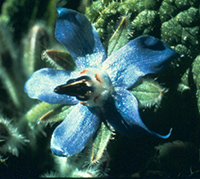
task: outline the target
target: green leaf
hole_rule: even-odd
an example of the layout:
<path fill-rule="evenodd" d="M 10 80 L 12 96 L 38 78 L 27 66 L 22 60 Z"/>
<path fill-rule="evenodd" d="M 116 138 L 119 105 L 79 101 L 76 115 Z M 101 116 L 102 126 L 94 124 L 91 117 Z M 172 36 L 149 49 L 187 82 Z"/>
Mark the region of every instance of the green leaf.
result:
<path fill-rule="evenodd" d="M 159 105 L 163 96 L 167 91 L 166 89 L 161 87 L 158 83 L 154 81 L 146 80 L 143 79 L 141 83 L 138 85 L 130 89 L 130 92 L 137 98 L 141 105 L 141 106 L 146 107 L 150 107 L 157 104 Z"/>

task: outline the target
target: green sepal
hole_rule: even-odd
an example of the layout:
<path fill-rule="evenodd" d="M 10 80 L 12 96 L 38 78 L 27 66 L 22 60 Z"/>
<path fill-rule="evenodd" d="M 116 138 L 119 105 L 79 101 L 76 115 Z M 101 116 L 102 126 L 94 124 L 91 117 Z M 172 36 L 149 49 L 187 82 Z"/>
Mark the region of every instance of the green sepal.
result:
<path fill-rule="evenodd" d="M 143 79 L 141 83 L 139 85 L 135 86 L 130 89 L 129 89 L 132 94 L 137 98 L 140 103 L 142 107 L 150 107 L 156 105 L 156 104 L 159 105 L 163 96 L 167 91 L 166 89 L 161 87 L 157 82 L 149 80 L 145 80 Z"/>
<path fill-rule="evenodd" d="M 63 106 L 64 105 L 60 106 L 59 107 L 52 110 L 43 115 L 40 119 L 41 122 L 55 122 L 60 121 L 65 119 L 74 107 L 74 106 L 65 105 Z"/>
<path fill-rule="evenodd" d="M 64 119 L 71 110 L 70 106 L 64 105 L 66 106 L 59 104 L 51 104 L 43 102 L 40 103 L 32 107 L 25 115 L 25 119 L 29 122 L 36 122 L 40 120 L 40 121 L 51 122 L 56 122 Z"/>
<path fill-rule="evenodd" d="M 65 50 L 66 51 L 60 50 L 56 50 L 50 49 L 52 50 L 46 50 L 42 55 L 42 59 L 45 60 L 51 64 L 59 68 L 57 65 L 58 65 L 64 69 L 67 70 L 72 71 L 76 70 L 76 65 L 73 58 L 72 57 L 69 52 Z"/>
<path fill-rule="evenodd" d="M 111 126 L 107 126 L 106 124 L 102 122 L 100 127 L 97 133 L 97 135 L 93 142 L 91 153 L 90 160 L 91 163 L 95 163 L 99 161 L 103 156 L 104 152 L 106 149 L 110 139 L 112 139 L 113 135 L 113 130 Z"/>
<path fill-rule="evenodd" d="M 126 17 L 123 17 L 118 27 L 110 39 L 108 45 L 108 56 L 122 47 L 126 44 L 127 44 L 128 40 L 127 34 L 128 30 L 128 24 L 127 20 L 128 21 Z"/>

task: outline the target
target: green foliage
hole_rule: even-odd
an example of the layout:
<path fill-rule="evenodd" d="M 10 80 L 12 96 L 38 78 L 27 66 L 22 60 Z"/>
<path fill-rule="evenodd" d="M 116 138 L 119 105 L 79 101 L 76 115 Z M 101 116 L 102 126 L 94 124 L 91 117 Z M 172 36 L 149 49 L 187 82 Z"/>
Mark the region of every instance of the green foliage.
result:
<path fill-rule="evenodd" d="M 198 55 L 195 59 L 194 63 L 193 61 L 192 70 L 193 78 L 194 82 L 196 85 L 196 90 L 197 104 L 199 113 L 200 115 L 200 55 Z"/>
<path fill-rule="evenodd" d="M 116 24 L 119 24 L 122 16 L 127 18 L 127 22 L 132 23 L 128 25 L 128 38 L 132 39 L 140 35 L 151 35 L 160 38 L 165 41 L 169 45 L 174 47 L 180 53 L 189 56 L 189 58 L 195 58 L 198 53 L 198 49 L 200 48 L 200 31 L 199 27 L 200 21 L 199 8 L 200 2 L 197 0 L 182 1 L 178 0 L 135 0 L 125 0 L 121 1 L 95 1 L 92 6 L 88 8 L 86 12 L 86 16 L 92 21 L 97 29 L 99 35 L 102 40 L 107 48 L 108 44 L 108 40 L 116 29 Z"/>
<path fill-rule="evenodd" d="M 47 25 L 52 26 L 53 26 L 55 22 L 56 12 L 55 14 L 56 10 L 55 7 L 57 0 L 40 1 L 41 0 L 28 0 L 30 1 L 24 0 L 7 0 L 3 5 L 2 13 L 1 16 L 0 21 L 5 21 L 14 28 L 14 38 L 18 40 L 22 37 L 24 32 L 27 32 L 28 28 L 32 27 L 35 23 L 35 22 L 39 20 L 43 20 L 46 21 Z"/>
<path fill-rule="evenodd" d="M 62 158 L 51 155 L 49 144 L 53 129 L 41 124 L 53 124 L 64 119 L 74 106 L 53 105 L 28 99 L 23 90 L 24 84 L 29 75 L 34 71 L 45 66 L 52 66 L 69 70 L 74 70 L 75 66 L 70 54 L 54 41 L 53 30 L 57 14 L 55 8 L 57 0 L 40 1 L 36 0 L 6 0 L 3 4 L 0 19 L 0 82 L 1 86 L 0 107 L 1 113 L 9 118 L 7 119 L 1 117 L 0 126 L 13 132 L 7 145 L 3 145 L 6 137 L 1 129 L 0 146 L 0 171 L 0 177 L 4 173 L 10 176 L 11 170 L 15 175 L 38 176 L 43 173 L 43 177 L 91 177 L 106 176 L 106 172 L 111 176 L 128 176 L 155 177 L 166 176 L 174 177 L 181 176 L 185 177 L 194 176 L 195 172 L 199 177 L 199 164 L 196 160 L 189 163 L 184 170 L 178 170 L 174 171 L 166 170 L 172 164 L 159 161 L 162 151 L 167 151 L 166 146 L 170 147 L 169 155 L 176 161 L 183 163 L 189 161 L 178 151 L 185 151 L 184 145 L 193 143 L 199 150 L 200 126 L 199 116 L 200 110 L 200 77 L 200 60 L 199 56 L 200 42 L 200 29 L 199 0 L 96 0 L 91 5 L 86 1 L 77 8 L 82 10 L 89 19 L 95 26 L 100 37 L 107 51 L 108 56 L 123 46 L 130 40 L 142 35 L 151 35 L 163 40 L 184 57 L 172 62 L 171 66 L 160 75 L 144 77 L 141 82 L 129 89 L 137 98 L 141 106 L 141 116 L 148 119 L 148 124 L 155 120 L 160 121 L 158 128 L 164 128 L 163 124 L 165 120 L 173 129 L 171 141 L 177 139 L 190 142 L 186 143 L 178 142 L 178 147 L 173 147 L 177 142 L 168 143 L 159 148 L 159 157 L 153 148 L 163 142 L 158 139 L 147 137 L 130 140 L 119 135 L 115 136 L 115 140 L 109 141 L 114 138 L 112 128 L 103 123 L 92 141 L 81 153 L 69 158 Z M 44 50 L 44 56 L 45 62 L 41 60 L 41 55 Z M 180 155 L 178 159 L 174 157 L 177 151 Z M 85 8 L 84 4 L 85 2 L 90 7 Z M 19 155 L 18 159 L 12 157 Z M 57 50 L 46 50 L 48 48 Z M 38 27 L 37 31 L 33 27 Z M 29 139 L 29 143 L 25 139 Z"/>

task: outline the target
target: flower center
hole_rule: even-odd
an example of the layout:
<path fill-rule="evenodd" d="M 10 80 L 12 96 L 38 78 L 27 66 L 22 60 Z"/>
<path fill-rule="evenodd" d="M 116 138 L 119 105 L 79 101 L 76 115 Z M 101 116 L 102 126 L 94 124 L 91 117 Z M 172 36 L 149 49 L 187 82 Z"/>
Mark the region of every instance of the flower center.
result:
<path fill-rule="evenodd" d="M 74 79 L 70 79 L 66 84 L 56 87 L 54 91 L 60 94 L 64 94 L 74 96 L 78 99 L 79 99 L 81 103 L 90 107 L 101 107 L 105 102 L 113 91 L 113 87 L 110 79 L 107 73 L 98 69 L 94 68 L 89 68 L 80 72 L 80 76 L 78 78 Z"/>

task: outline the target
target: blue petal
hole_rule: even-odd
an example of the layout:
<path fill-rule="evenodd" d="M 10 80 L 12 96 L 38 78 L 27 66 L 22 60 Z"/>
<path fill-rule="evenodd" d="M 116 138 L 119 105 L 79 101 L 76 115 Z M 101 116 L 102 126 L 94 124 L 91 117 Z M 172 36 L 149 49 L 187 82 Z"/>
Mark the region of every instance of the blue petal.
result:
<path fill-rule="evenodd" d="M 65 157 L 71 156 L 78 153 L 82 151 L 90 140 L 98 128 L 100 123 L 98 116 L 92 111 L 87 107 L 79 103 L 71 112 L 67 117 L 55 130 L 52 136 L 51 143 L 51 149 L 53 153 L 59 156 L 67 156 Z"/>
<path fill-rule="evenodd" d="M 78 100 L 74 97 L 71 96 L 58 94 L 54 92 L 54 89 L 58 86 L 66 83 L 70 77 L 76 76 L 76 72 L 70 72 L 59 70 L 47 68 L 43 68 L 33 73 L 29 78 L 25 84 L 24 90 L 28 95 L 31 98 L 35 99 L 39 99 L 45 102 L 52 104 L 77 104 Z"/>
<path fill-rule="evenodd" d="M 173 59 L 178 57 L 178 54 L 173 50 L 166 44 L 158 39 L 150 36 L 141 36 L 131 41 L 126 45 L 114 53 L 110 56 L 109 56 L 107 60 L 103 62 L 103 67 L 107 72 L 110 77 L 112 82 L 113 82 L 114 86 L 122 86 L 127 88 L 134 84 L 137 80 L 140 77 L 150 73 L 157 73 L 164 69 L 171 61 Z"/>
<path fill-rule="evenodd" d="M 88 56 L 92 54 L 99 54 L 97 55 L 101 57 L 99 58 L 92 58 L 92 62 L 95 61 L 94 64 L 101 64 L 102 62 L 105 58 L 105 51 L 102 45 L 95 28 L 91 24 L 85 16 L 75 11 L 63 8 L 58 8 L 58 16 L 59 14 L 56 24 L 56 30 L 55 34 L 58 41 L 63 44 L 66 48 L 71 54 L 74 59 L 82 57 L 81 60 L 84 65 L 84 68 L 90 66 L 91 60 L 86 58 L 86 54 Z M 77 64 L 77 67 L 81 70 L 79 66 L 80 66 L 80 60 Z"/>
<path fill-rule="evenodd" d="M 141 135 L 141 134 L 148 133 L 155 135 L 162 138 L 168 138 L 171 133 L 171 129 L 170 132 L 166 135 L 161 135 L 154 132 L 148 129 L 142 121 L 140 117 L 139 111 L 138 108 L 138 102 L 136 98 L 128 91 L 124 89 L 120 88 L 116 88 L 116 92 L 113 96 L 113 98 L 108 101 L 104 107 L 103 114 L 106 119 L 115 129 L 121 133 L 130 137 L 137 137 Z"/>

